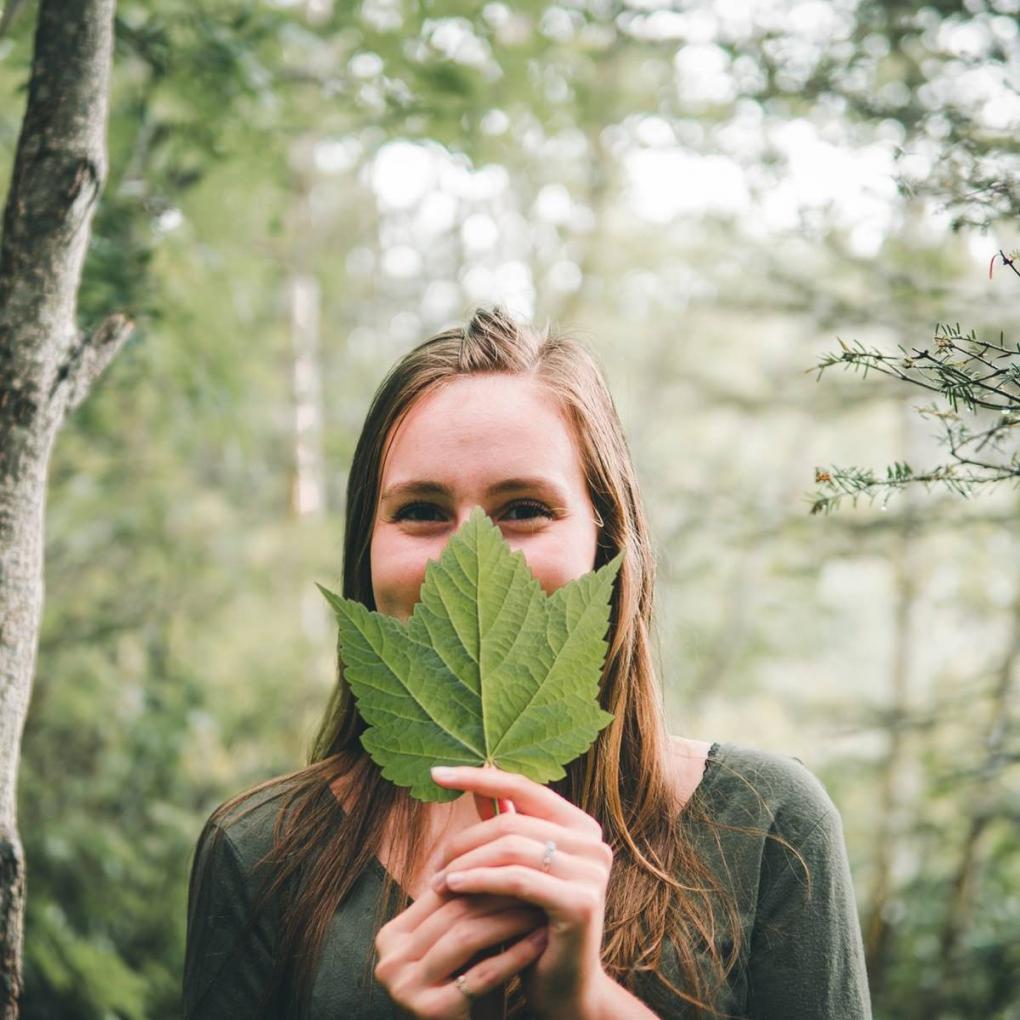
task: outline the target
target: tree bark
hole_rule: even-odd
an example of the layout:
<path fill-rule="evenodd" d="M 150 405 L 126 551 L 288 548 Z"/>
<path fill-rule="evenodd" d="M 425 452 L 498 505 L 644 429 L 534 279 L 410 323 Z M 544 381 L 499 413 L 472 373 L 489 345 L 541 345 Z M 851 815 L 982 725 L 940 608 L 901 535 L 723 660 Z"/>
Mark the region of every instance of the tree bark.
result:
<path fill-rule="evenodd" d="M 16 792 L 21 739 L 31 693 L 43 596 L 42 557 L 46 475 L 54 437 L 67 414 L 79 405 L 130 334 L 131 323 L 114 314 L 90 334 L 80 335 L 76 327 L 77 294 L 94 211 L 106 177 L 106 128 L 115 0 L 40 0 L 26 111 L 20 133 L 0 239 L 0 1020 L 18 1017 L 21 988 L 21 951 L 25 889 L 25 864 L 17 827 Z"/>

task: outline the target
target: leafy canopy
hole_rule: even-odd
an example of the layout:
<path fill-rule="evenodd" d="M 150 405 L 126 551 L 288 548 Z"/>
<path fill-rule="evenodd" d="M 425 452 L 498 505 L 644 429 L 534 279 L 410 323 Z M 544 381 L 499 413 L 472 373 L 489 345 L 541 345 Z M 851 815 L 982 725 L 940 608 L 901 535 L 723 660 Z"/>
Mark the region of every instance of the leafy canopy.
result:
<path fill-rule="evenodd" d="M 584 752 L 613 717 L 597 705 L 598 684 L 605 653 L 612 587 L 622 556 L 546 595 L 531 572 L 522 553 L 513 552 L 481 508 L 476 508 L 436 561 L 428 563 L 418 601 L 407 624 L 319 587 L 337 615 L 343 669 L 367 727 L 361 742 L 387 778 L 423 801 L 452 800 L 460 793 L 435 786 L 428 771 L 433 765 L 492 765 L 544 784 L 565 775 L 563 766 Z"/>

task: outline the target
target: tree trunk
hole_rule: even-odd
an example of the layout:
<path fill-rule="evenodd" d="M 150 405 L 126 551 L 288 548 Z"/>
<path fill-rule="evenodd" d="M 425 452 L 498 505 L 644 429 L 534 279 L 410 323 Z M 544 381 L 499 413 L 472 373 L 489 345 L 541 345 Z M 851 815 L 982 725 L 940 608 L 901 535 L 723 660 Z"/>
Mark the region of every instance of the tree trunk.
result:
<path fill-rule="evenodd" d="M 951 894 L 940 934 L 940 963 L 944 973 L 955 975 L 957 949 L 969 925 L 972 901 L 977 891 L 982 863 L 980 843 L 988 827 L 1002 815 L 1006 805 L 997 786 L 1002 773 L 1010 765 L 1011 707 L 1020 666 L 1020 589 L 1015 593 L 1011 613 L 1009 638 L 992 695 L 988 718 L 988 728 L 983 741 L 985 752 L 979 770 L 980 782 L 969 804 L 970 816 L 957 864 L 951 880 Z"/>
<path fill-rule="evenodd" d="M 869 901 L 869 914 L 864 925 L 864 944 L 870 988 L 873 998 L 879 999 L 885 986 L 894 933 L 887 918 L 889 901 L 895 890 L 893 864 L 904 827 L 902 786 L 905 767 L 910 758 L 907 724 L 911 708 L 910 679 L 914 646 L 913 621 L 921 579 L 921 568 L 914 548 L 919 528 L 913 494 L 907 492 L 892 554 L 894 577 L 893 651 L 889 677 L 887 751 L 879 769 L 873 873 Z M 903 400 L 898 406 L 899 440 L 904 460 L 910 456 L 909 441 L 913 411 L 909 403 Z"/>
<path fill-rule="evenodd" d="M 132 325 L 119 315 L 110 316 L 92 334 L 80 336 L 76 328 L 76 299 L 93 215 L 106 175 L 105 139 L 115 0 L 40 0 L 26 111 L 19 138 L 0 242 L 0 1020 L 17 1018 L 21 991 L 21 951 L 26 871 L 16 820 L 16 790 L 21 738 L 30 698 L 43 596 L 42 558 L 46 476 L 53 440 L 65 416 L 79 405 L 128 336 Z"/>
<path fill-rule="evenodd" d="M 295 271 L 290 281 L 291 315 L 291 333 L 294 353 L 293 374 L 294 408 L 295 412 L 293 472 L 291 490 L 291 511 L 297 518 L 321 516 L 325 507 L 325 474 L 323 448 L 323 411 L 320 379 L 319 328 L 321 297 L 318 282 L 310 273 Z"/>

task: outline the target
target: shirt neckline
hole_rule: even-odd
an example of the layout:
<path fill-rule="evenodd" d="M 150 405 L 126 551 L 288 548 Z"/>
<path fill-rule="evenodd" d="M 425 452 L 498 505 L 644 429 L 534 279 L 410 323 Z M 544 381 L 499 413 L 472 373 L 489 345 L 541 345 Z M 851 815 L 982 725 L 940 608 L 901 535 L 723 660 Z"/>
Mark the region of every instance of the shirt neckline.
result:
<path fill-rule="evenodd" d="M 717 741 L 711 743 L 706 755 L 702 776 L 683 809 L 686 809 L 693 801 L 701 799 L 704 795 L 704 790 L 712 784 L 718 771 L 717 766 L 722 750 L 722 744 Z"/>

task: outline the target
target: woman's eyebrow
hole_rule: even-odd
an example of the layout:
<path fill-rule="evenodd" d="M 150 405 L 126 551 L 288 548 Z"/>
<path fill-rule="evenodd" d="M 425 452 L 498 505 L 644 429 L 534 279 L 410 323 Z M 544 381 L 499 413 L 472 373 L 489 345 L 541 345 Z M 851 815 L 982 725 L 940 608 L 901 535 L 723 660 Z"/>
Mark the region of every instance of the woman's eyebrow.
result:
<path fill-rule="evenodd" d="M 382 501 L 390 499 L 414 496 L 448 496 L 450 491 L 447 487 L 439 483 L 424 481 L 407 481 L 392 485 L 382 492 L 380 499 Z"/>
<path fill-rule="evenodd" d="M 540 490 L 546 492 L 562 501 L 564 497 L 561 487 L 551 479 L 539 476 L 515 477 L 502 480 L 488 487 L 485 495 L 496 496 L 507 493 L 528 490 Z M 417 497 L 448 497 L 453 493 L 449 487 L 439 482 L 424 480 L 410 480 L 393 484 L 383 491 L 380 500 L 384 501 L 396 498 Z"/>
<path fill-rule="evenodd" d="M 501 495 L 506 493 L 527 490 L 540 490 L 556 496 L 561 502 L 565 498 L 560 486 L 553 480 L 542 476 L 530 476 L 505 479 L 489 487 L 486 495 Z"/>

